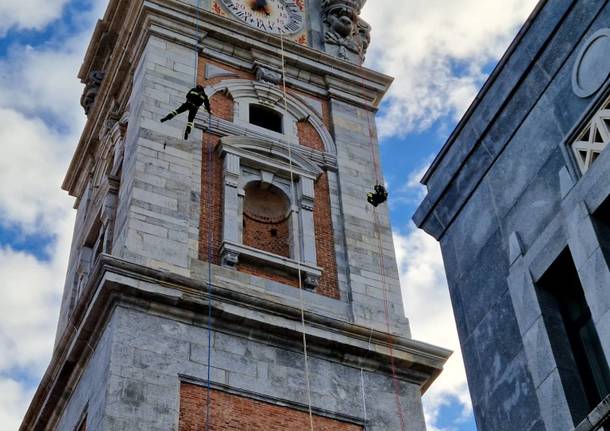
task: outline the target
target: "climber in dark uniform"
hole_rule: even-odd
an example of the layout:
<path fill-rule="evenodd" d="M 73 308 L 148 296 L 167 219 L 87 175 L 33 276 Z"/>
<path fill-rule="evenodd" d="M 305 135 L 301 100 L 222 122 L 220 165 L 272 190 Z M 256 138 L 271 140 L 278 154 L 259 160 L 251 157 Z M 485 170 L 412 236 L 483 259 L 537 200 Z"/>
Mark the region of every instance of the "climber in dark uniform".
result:
<path fill-rule="evenodd" d="M 386 201 L 388 197 L 388 193 L 383 185 L 374 185 L 374 192 L 367 193 L 367 202 L 376 207 Z"/>
<path fill-rule="evenodd" d="M 179 108 L 173 111 L 159 121 L 163 122 L 167 121 L 184 112 L 188 111 L 188 121 L 184 136 L 184 139 L 188 139 L 189 134 L 194 126 L 194 120 L 199 109 L 204 104 L 207 112 L 211 115 L 211 111 L 209 99 L 205 93 L 204 88 L 200 85 L 198 85 L 189 91 L 186 96 L 186 102 L 182 104 Z"/>

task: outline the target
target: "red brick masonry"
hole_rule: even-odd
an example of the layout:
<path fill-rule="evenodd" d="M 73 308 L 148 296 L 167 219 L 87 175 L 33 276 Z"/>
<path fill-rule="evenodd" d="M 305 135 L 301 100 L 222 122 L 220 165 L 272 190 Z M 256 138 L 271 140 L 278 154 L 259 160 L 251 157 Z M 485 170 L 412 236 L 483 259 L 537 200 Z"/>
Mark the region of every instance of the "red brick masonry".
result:
<path fill-rule="evenodd" d="M 216 390 L 211 390 L 211 401 L 210 408 L 211 414 L 210 431 L 310 431 L 309 413 L 290 408 L 231 394 Z M 179 431 L 205 431 L 205 416 L 207 401 L 207 388 L 182 382 L 180 390 L 180 408 Z M 361 426 L 319 416 L 314 416 L 314 430 L 319 431 L 364 431 Z"/>

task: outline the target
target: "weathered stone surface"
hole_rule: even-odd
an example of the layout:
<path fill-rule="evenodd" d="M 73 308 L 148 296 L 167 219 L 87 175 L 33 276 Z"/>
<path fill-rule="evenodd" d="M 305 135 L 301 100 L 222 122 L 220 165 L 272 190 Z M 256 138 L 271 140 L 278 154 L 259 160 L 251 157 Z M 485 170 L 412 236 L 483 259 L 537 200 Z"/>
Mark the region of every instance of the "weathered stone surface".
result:
<path fill-rule="evenodd" d="M 575 96 L 572 86 L 572 73 L 580 51 L 587 38 L 608 25 L 610 6 L 602 1 L 565 1 L 541 3 L 471 110 L 454 133 L 424 180 L 429 192 L 414 216 L 415 223 L 440 241 L 479 431 L 518 430 L 572 431 L 574 417 L 584 417 L 592 407 L 586 405 L 578 376 L 561 317 L 536 285 L 562 252 L 570 250 L 601 342 L 608 361 L 610 325 L 608 294 L 608 258 L 605 222 L 593 215 L 610 194 L 610 153 L 604 151 L 586 174 L 581 175 L 572 158 L 571 140 L 584 128 L 592 111 L 608 96 L 600 91 L 588 99 Z M 510 391 L 511 385 L 519 385 L 519 390 Z"/>

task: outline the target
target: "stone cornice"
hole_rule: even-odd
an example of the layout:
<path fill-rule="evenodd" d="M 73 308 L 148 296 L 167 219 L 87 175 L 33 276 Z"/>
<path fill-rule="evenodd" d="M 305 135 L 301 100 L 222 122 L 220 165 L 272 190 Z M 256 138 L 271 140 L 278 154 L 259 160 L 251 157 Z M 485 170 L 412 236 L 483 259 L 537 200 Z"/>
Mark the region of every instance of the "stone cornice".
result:
<path fill-rule="evenodd" d="M 83 172 L 91 161 L 89 156 L 95 152 L 97 131 L 102 127 L 106 117 L 118 102 L 120 111 L 127 102 L 126 93 L 149 36 L 153 35 L 200 50 L 206 56 L 227 62 L 249 71 L 264 59 L 277 67 L 277 53 L 281 45 L 280 38 L 240 24 L 234 20 L 222 17 L 207 11 L 199 11 L 191 6 L 175 0 L 112 0 L 109 5 L 104 20 L 99 23 L 89 47 L 80 75 L 85 74 L 97 60 L 99 40 L 108 28 L 118 35 L 107 58 L 105 76 L 63 183 L 62 188 L 78 198 L 83 189 Z M 357 66 L 324 53 L 289 41 L 284 41 L 287 85 L 315 95 L 330 97 L 373 110 L 377 108 L 392 82 L 392 78 L 377 72 Z M 199 16 L 200 27 L 196 24 Z"/>
<path fill-rule="evenodd" d="M 51 361 L 26 414 L 20 430 L 35 431 L 54 428 L 91 354 L 90 347 L 97 344 L 116 306 L 123 305 L 148 310 L 193 325 L 206 326 L 208 297 L 206 282 L 142 266 L 107 255 L 101 255 L 79 302 L 55 350 Z M 311 355 L 363 369 L 391 374 L 390 356 L 394 357 L 398 378 L 421 386 L 423 393 L 440 373 L 451 352 L 447 350 L 410 339 L 398 337 L 313 312 L 305 310 L 306 330 Z M 244 330 L 250 339 L 262 339 L 266 343 L 300 351 L 302 336 L 301 327 L 292 323 L 300 320 L 301 310 L 246 289 L 214 285 L 212 289 L 212 314 L 215 322 L 214 330 L 241 335 Z"/>

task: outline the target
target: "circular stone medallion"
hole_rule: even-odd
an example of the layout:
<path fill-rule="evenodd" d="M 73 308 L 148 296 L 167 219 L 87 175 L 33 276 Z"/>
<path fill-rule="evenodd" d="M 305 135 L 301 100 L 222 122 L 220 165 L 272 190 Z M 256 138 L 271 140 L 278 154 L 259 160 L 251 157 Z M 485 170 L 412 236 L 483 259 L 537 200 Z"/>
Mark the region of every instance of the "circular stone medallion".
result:
<path fill-rule="evenodd" d="M 574 67 L 572 75 L 572 85 L 574 93 L 579 97 L 584 98 L 589 97 L 601 88 L 610 73 L 610 28 L 605 28 L 598 31 L 589 38 L 585 43 L 579 54 Z"/>

